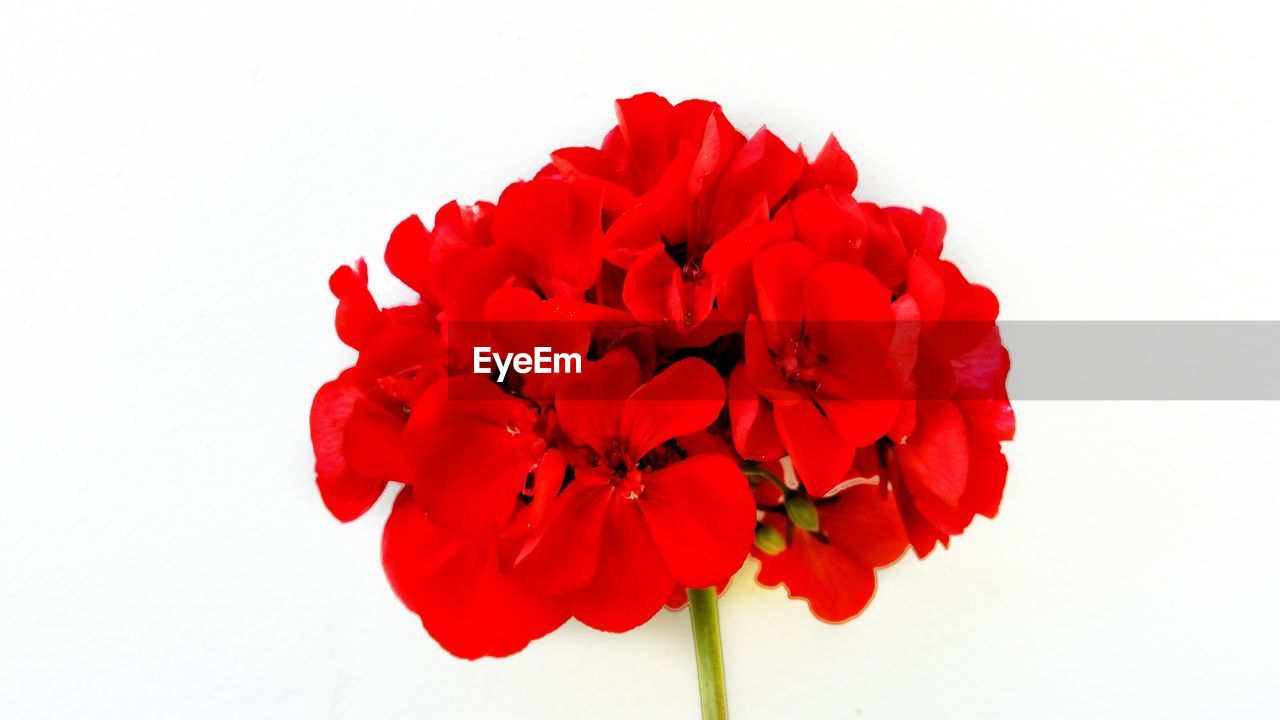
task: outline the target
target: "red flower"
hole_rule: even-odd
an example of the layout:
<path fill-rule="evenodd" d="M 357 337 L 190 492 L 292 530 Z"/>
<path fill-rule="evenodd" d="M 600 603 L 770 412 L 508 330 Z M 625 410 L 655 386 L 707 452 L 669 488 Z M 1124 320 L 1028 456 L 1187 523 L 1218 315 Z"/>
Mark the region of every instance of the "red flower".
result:
<path fill-rule="evenodd" d="M 984 287 L 970 283 L 953 264 L 938 259 L 945 227 L 940 215 L 929 210 L 919 216 L 901 209 L 893 210 L 894 221 L 916 247 L 908 265 L 905 302 L 918 306 L 919 322 L 911 325 L 918 338 L 918 357 L 912 377 L 917 399 L 908 427 L 883 439 L 877 448 L 861 451 L 857 463 L 859 473 L 880 476 L 894 488 L 915 552 L 923 558 L 939 543 L 947 546 L 950 536 L 962 533 L 978 514 L 994 518 L 1002 496 L 1007 466 L 999 443 L 1013 439 L 1014 421 L 1005 386 L 1010 363 L 994 321 L 999 309 L 994 295 Z"/>
<path fill-rule="evenodd" d="M 466 299 L 475 294 L 476 286 L 490 286 L 492 282 L 476 282 L 488 276 L 507 276 L 501 257 L 490 249 L 493 243 L 491 230 L 494 204 L 482 202 L 472 206 L 461 206 L 455 201 L 442 206 L 435 214 L 435 227 L 429 232 L 415 214 L 399 224 L 392 233 L 385 252 L 385 262 L 393 274 L 436 308 L 447 311 L 461 304 L 467 304 Z"/>
<path fill-rule="evenodd" d="M 537 179 L 509 186 L 499 200 L 493 226 L 495 244 L 524 275 L 533 279 L 544 295 L 578 297 L 598 279 L 604 249 L 604 237 L 601 225 L 601 185 L 595 182 L 570 183 L 551 179 Z"/>
<path fill-rule="evenodd" d="M 311 429 L 320 497 L 343 522 L 364 514 L 391 483 L 403 484 L 384 533 L 383 562 L 393 589 L 442 647 L 460 657 L 507 656 L 573 617 L 601 630 L 624 631 L 685 600 L 685 590 L 725 586 L 749 553 L 759 560 L 758 582 L 807 600 L 817 617 L 837 623 L 860 613 L 874 592 L 877 569 L 899 558 L 909 543 L 920 558 L 999 507 L 1008 468 L 1000 445 L 1014 436 L 1013 414 L 1005 388 L 1010 362 L 996 327 L 996 297 L 941 257 L 946 224 L 939 212 L 880 206 L 855 199 L 858 168 L 833 136 L 811 160 L 763 128 L 748 139 L 713 102 L 694 100 L 673 104 L 651 92 L 617 102 L 617 123 L 599 147 L 563 148 L 532 179 L 508 185 L 496 203 L 444 204 L 429 230 L 415 215 L 397 225 L 386 246 L 385 265 L 420 298 L 410 305 L 382 309 L 370 294 L 364 261 L 333 273 L 337 336 L 357 352 L 356 363 L 319 389 L 312 406 Z M 480 350 L 506 357 L 549 351 L 580 358 L 582 374 L 489 371 Z"/>
<path fill-rule="evenodd" d="M 511 558 L 522 537 L 516 532 L 478 538 L 457 534 L 433 524 L 412 499 L 412 491 L 406 487 L 399 496 L 386 525 L 382 546 L 383 564 L 393 589 L 408 608 L 419 615 L 425 629 L 449 652 L 468 660 L 484 656 L 502 657 L 519 651 L 531 641 L 559 627 L 569 616 L 564 602 L 532 592 L 510 573 Z"/>
<path fill-rule="evenodd" d="M 363 514 L 378 498 L 389 481 L 405 482 L 408 477 L 400 437 L 410 407 L 428 384 L 444 374 L 445 349 L 440 337 L 429 328 L 429 316 L 421 305 L 380 310 L 367 290 L 367 269 L 362 259 L 355 267 L 340 267 L 333 275 L 329 284 L 339 299 L 336 321 L 339 336 L 361 352 L 356 365 L 319 389 L 312 404 L 311 433 L 316 459 L 317 484 L 326 506 L 340 521 L 349 521 Z"/>
<path fill-rule="evenodd" d="M 416 499 L 437 523 L 460 533 L 481 537 L 493 535 L 509 523 L 527 478 L 548 446 L 540 432 L 545 429 L 545 420 L 536 405 L 507 393 L 485 376 L 470 374 L 446 378 L 431 386 L 414 409 L 404 436 Z"/>
<path fill-rule="evenodd" d="M 889 294 L 868 271 L 847 263 L 822 263 L 806 245 L 782 242 L 763 251 L 753 260 L 759 313 L 748 318 L 745 335 L 746 377 L 772 408 L 772 421 L 804 484 L 816 496 L 826 495 L 845 481 L 857 449 L 884 435 L 895 419 L 902 390 L 899 363 L 893 352 L 894 317 Z M 738 432 L 739 451 L 750 457 L 759 450 L 745 446 L 750 430 Z M 768 427 L 758 431 L 769 437 Z M 740 413 L 747 405 L 737 404 Z"/>
<path fill-rule="evenodd" d="M 772 533 L 783 549 L 770 548 L 769 541 L 758 542 L 752 553 L 761 562 L 757 580 L 768 588 L 786 584 L 789 596 L 807 600 L 813 613 L 827 622 L 843 622 L 859 614 L 870 601 L 876 586 L 875 570 L 896 561 L 907 548 L 907 537 L 893 497 L 884 486 L 863 483 L 849 487 L 834 498 L 812 500 L 802 493 L 788 492 L 773 505 L 763 505 L 762 533 Z M 788 517 L 809 513 L 801 519 L 802 527 Z"/>
<path fill-rule="evenodd" d="M 606 234 L 609 261 L 628 269 L 622 299 L 638 321 L 660 321 L 676 332 L 690 332 L 711 316 L 715 300 L 731 273 L 772 237 L 769 215 L 804 172 L 804 159 L 763 128 L 748 141 L 728 123 L 717 104 L 689 100 L 674 106 L 655 94 L 644 94 L 617 103 L 618 125 L 599 153 L 579 148 L 564 149 L 553 156 L 557 168 L 570 177 L 596 177 L 611 185 L 617 213 Z M 630 202 L 615 199 L 635 196 Z"/>
<path fill-rule="evenodd" d="M 517 573 L 542 592 L 565 597 L 575 618 L 602 630 L 624 631 L 643 623 L 664 605 L 676 584 L 701 588 L 723 582 L 739 568 L 752 539 L 754 508 L 748 485 L 732 460 L 714 452 L 682 458 L 666 441 L 708 427 L 723 408 L 723 383 L 712 367 L 697 359 L 681 360 L 642 385 L 639 365 L 628 351 L 614 351 L 583 373 L 581 381 L 566 388 L 557 403 L 561 425 L 568 438 L 583 449 L 574 458 L 575 479 L 550 507 L 544 525 L 536 529 L 524 556 L 517 564 Z"/>
<path fill-rule="evenodd" d="M 487 337 L 486 343 L 494 353 L 532 353 L 540 346 L 557 353 L 574 353 L 584 357 L 588 352 L 596 322 L 606 319 L 604 309 L 568 298 L 542 299 L 529 289 L 508 286 L 492 293 L 482 309 L 483 322 L 464 335 Z M 519 375 L 512 372 L 506 386 L 513 391 L 536 402 L 548 404 L 553 400 L 556 388 L 567 377 L 563 375 Z M 463 343 L 464 351 L 474 350 Z"/>

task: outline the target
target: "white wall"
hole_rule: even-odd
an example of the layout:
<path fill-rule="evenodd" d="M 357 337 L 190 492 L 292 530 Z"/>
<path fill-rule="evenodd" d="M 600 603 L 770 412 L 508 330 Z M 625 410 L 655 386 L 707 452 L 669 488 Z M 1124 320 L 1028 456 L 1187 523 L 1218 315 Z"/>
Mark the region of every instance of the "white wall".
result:
<path fill-rule="evenodd" d="M 941 208 L 950 221 L 949 254 L 999 294 L 1007 319 L 1280 319 L 1276 282 L 1277 18 L 1257 3 L 958 3 L 676 3 L 420 7 L 418 2 L 341 10 L 312 3 L 73 3 L 6 0 L 0 8 L 0 314 L 0 716 L 8 718 L 690 717 L 697 703 L 686 616 L 668 613 L 634 633 L 612 637 L 571 624 L 511 659 L 468 664 L 443 654 L 385 586 L 376 551 L 388 499 L 352 526 L 329 519 L 312 488 L 306 414 L 312 391 L 352 358 L 333 336 L 327 272 L 361 254 L 377 259 L 390 227 L 410 212 L 429 213 L 448 198 L 491 198 L 560 145 L 596 142 L 612 121 L 611 99 L 645 89 L 716 99 L 747 130 L 761 123 L 814 149 L 834 130 L 859 164 L 866 199 Z M 1277 642 L 1275 445 L 1280 409 L 1275 403 L 1022 403 L 1003 516 L 976 525 L 947 552 L 889 568 L 870 611 L 846 626 L 823 626 L 802 605 L 739 576 L 722 604 L 732 709 L 738 718 L 825 716 L 880 718 L 1278 717 L 1274 654 Z M 387 300 L 407 298 L 378 267 L 375 286 Z"/>

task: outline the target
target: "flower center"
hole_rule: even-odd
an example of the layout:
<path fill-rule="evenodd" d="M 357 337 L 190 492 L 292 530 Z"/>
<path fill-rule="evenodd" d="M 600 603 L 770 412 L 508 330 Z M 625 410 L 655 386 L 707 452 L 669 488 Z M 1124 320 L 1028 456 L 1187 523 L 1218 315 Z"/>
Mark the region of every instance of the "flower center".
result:
<path fill-rule="evenodd" d="M 687 283 L 699 284 L 703 278 L 704 272 L 700 263 L 697 258 L 689 258 L 685 263 L 681 269 L 682 280 Z"/>
<path fill-rule="evenodd" d="M 644 471 L 639 466 L 638 459 L 634 458 L 629 444 L 622 440 L 611 441 L 602 457 L 602 462 L 611 472 L 611 484 L 621 492 L 623 497 L 628 500 L 636 500 L 644 493 Z"/>
<path fill-rule="evenodd" d="M 811 339 L 807 336 L 802 336 L 787 340 L 775 359 L 779 370 L 788 382 L 809 384 L 816 382 L 818 366 L 822 364 L 824 360 L 823 356 L 813 345 Z"/>

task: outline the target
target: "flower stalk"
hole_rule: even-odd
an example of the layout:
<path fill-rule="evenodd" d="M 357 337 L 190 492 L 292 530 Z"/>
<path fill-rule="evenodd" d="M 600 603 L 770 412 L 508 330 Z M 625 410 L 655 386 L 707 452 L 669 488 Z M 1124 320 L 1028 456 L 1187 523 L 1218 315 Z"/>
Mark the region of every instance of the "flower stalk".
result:
<path fill-rule="evenodd" d="M 724 674 L 723 657 L 717 605 L 717 592 L 714 587 L 706 588 L 691 588 L 687 590 L 695 651 L 702 716 L 703 720 L 727 720 L 728 716 Z"/>

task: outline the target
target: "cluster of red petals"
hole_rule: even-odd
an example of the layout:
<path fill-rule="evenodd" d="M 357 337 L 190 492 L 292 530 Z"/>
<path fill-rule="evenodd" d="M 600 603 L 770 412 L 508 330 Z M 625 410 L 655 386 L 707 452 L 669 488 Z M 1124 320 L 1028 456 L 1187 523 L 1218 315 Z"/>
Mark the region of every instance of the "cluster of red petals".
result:
<path fill-rule="evenodd" d="M 711 101 L 671 102 L 645 93 L 616 103 L 618 122 L 599 146 L 559 149 L 533 179 L 511 184 L 494 204 L 444 205 L 429 228 L 414 215 L 394 228 L 384 254 L 389 271 L 420 296 L 415 304 L 382 309 L 370 294 L 364 261 L 331 276 L 339 338 L 359 353 L 355 364 L 318 390 L 310 413 L 318 486 L 326 506 L 342 522 L 364 515 L 392 482 L 400 487 L 383 536 L 383 564 L 394 591 L 445 649 L 463 658 L 510 655 L 573 617 L 600 630 L 622 632 L 644 623 L 664 606 L 679 607 L 686 587 L 724 586 L 751 554 L 759 560 L 758 581 L 806 600 L 819 618 L 837 623 L 861 612 L 875 591 L 876 569 L 896 561 L 910 546 L 920 558 L 999 507 L 1007 468 L 1000 444 L 1014 436 L 1013 416 L 1004 387 L 1010 363 L 996 326 L 997 299 L 940 257 L 945 224 L 939 213 L 880 206 L 854 199 L 858 171 L 834 137 L 811 159 L 764 129 L 746 138 Z M 469 349 L 479 344 L 514 353 L 542 345 L 585 357 L 581 374 L 476 374 Z"/>

